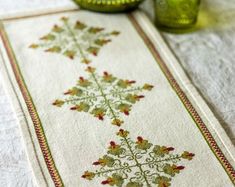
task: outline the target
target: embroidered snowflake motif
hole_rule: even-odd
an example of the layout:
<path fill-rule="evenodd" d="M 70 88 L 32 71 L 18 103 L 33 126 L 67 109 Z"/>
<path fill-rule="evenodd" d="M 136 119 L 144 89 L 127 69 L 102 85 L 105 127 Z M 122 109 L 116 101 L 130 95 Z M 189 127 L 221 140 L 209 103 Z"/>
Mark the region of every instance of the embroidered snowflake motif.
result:
<path fill-rule="evenodd" d="M 88 72 L 89 76 L 88 78 L 80 77 L 78 81 L 76 86 L 68 90 L 63 94 L 68 97 L 64 99 L 58 99 L 52 104 L 58 107 L 60 107 L 66 104 L 71 105 L 70 109 L 75 111 L 82 112 L 87 112 L 102 121 L 106 116 L 110 118 L 113 125 L 119 126 L 124 122 L 120 117 L 122 113 L 127 116 L 130 112 L 133 105 L 142 99 L 145 96 L 140 94 L 141 92 L 148 91 L 152 90 L 153 86 L 149 84 L 145 84 L 140 87 L 135 85 L 134 87 L 135 81 L 131 80 L 127 80 L 119 79 L 115 77 L 107 72 L 104 72 L 102 76 L 98 75 L 94 67 L 89 67 L 85 70 Z"/>
<path fill-rule="evenodd" d="M 104 32 L 104 28 L 87 26 L 86 24 L 76 20 L 76 23 L 71 23 L 67 17 L 61 17 L 62 25 L 55 25 L 49 33 L 44 36 L 40 38 L 41 42 L 32 44 L 29 47 L 34 49 L 39 48 L 43 48 L 47 52 L 55 53 L 59 53 L 73 60 L 75 57 L 80 58 L 82 63 L 89 64 L 91 61 L 88 56 L 92 55 L 97 56 L 101 47 L 105 45 L 111 41 L 111 36 L 115 36 L 119 35 L 119 31 Z"/>
<path fill-rule="evenodd" d="M 186 151 L 181 154 L 173 154 L 174 148 L 165 146 L 155 145 L 152 144 L 147 140 L 139 136 L 135 142 L 129 138 L 129 132 L 122 129 L 121 128 L 117 134 L 120 140 L 120 145 L 113 141 L 111 141 L 106 155 L 103 156 L 93 163 L 94 167 L 98 167 L 98 169 L 94 171 L 85 171 L 81 178 L 91 180 L 101 177 L 105 179 L 100 183 L 105 185 L 122 187 L 120 186 L 133 187 L 142 187 L 146 186 L 151 187 L 151 186 L 166 187 L 170 186 L 172 178 L 177 174 L 178 174 L 186 167 L 176 164 L 183 160 L 192 160 L 195 155 Z"/>

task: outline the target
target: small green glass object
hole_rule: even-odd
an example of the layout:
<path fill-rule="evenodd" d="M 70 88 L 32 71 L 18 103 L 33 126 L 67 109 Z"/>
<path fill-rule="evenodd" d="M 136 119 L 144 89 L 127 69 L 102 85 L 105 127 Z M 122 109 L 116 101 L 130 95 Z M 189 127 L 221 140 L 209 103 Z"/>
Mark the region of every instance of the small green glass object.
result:
<path fill-rule="evenodd" d="M 94 11 L 101 12 L 111 13 L 120 12 L 131 10 L 137 8 L 138 6 L 143 0 L 74 0 L 75 4 L 76 3 L 82 8 Z"/>
<path fill-rule="evenodd" d="M 200 0 L 155 0 L 155 21 L 158 26 L 168 28 L 174 28 L 179 29 L 184 28 L 188 28 L 192 26 L 197 22 L 197 18 L 199 10 Z"/>

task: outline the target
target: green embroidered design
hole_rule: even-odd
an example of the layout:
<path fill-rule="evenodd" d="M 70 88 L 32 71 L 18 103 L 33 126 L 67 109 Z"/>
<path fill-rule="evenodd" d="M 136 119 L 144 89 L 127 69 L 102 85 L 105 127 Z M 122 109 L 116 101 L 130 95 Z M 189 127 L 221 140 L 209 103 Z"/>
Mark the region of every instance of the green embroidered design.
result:
<path fill-rule="evenodd" d="M 111 41 L 111 36 L 115 36 L 119 35 L 119 31 L 104 32 L 104 28 L 87 26 L 86 24 L 76 20 L 76 23 L 71 23 L 67 17 L 61 17 L 62 25 L 55 25 L 49 33 L 44 36 L 40 38 L 41 42 L 32 44 L 28 47 L 35 49 L 36 48 L 43 48 L 47 52 L 55 53 L 59 53 L 71 59 L 73 59 L 76 57 L 80 58 L 82 63 L 88 64 L 92 61 L 88 58 L 90 54 L 97 56 L 101 47 L 105 45 Z"/>
<path fill-rule="evenodd" d="M 140 87 L 134 86 L 135 81 L 131 80 L 127 80 L 119 79 L 111 74 L 104 72 L 102 76 L 98 75 L 93 67 L 89 67 L 85 70 L 88 72 L 89 76 L 88 78 L 80 77 L 77 83 L 77 85 L 65 92 L 64 95 L 69 96 L 64 100 L 58 99 L 52 104 L 56 106 L 61 108 L 64 104 L 73 105 L 70 109 L 75 111 L 82 112 L 88 112 L 99 119 L 99 120 L 103 120 L 106 115 L 112 120 L 112 124 L 115 125 L 120 126 L 123 122 L 120 117 L 121 113 L 128 115 L 131 110 L 132 106 L 141 99 L 145 96 L 139 94 L 144 91 L 148 91 L 152 90 L 153 86 L 148 84 L 146 84 Z"/>
<path fill-rule="evenodd" d="M 94 167 L 95 166 L 100 168 L 95 171 L 85 171 L 81 177 L 88 180 L 92 180 L 96 177 L 104 177 L 105 179 L 100 183 L 104 185 L 116 186 L 121 187 L 121 186 L 132 187 L 156 186 L 161 187 L 167 187 L 171 185 L 171 181 L 173 177 L 181 172 L 185 167 L 181 165 L 177 165 L 177 163 L 183 160 L 192 160 L 195 155 L 186 151 L 181 154 L 173 154 L 174 148 L 165 146 L 155 145 L 151 144 L 148 140 L 138 137 L 136 141 L 131 140 L 129 136 L 129 132 L 122 129 L 121 128 L 117 134 L 120 140 L 120 145 L 113 141 L 111 141 L 106 154 L 93 163 Z"/>

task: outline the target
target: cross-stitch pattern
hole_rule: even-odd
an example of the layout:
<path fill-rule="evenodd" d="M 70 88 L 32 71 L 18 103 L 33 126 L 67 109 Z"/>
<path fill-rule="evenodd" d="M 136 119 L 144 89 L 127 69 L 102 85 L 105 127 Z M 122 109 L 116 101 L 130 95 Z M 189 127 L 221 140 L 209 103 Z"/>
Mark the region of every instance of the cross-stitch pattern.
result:
<path fill-rule="evenodd" d="M 141 137 L 137 137 L 136 141 L 133 141 L 129 136 L 129 132 L 121 128 L 117 134 L 120 140 L 119 144 L 114 141 L 111 141 L 106 154 L 93 163 L 94 166 L 99 168 L 94 171 L 85 171 L 81 178 L 89 180 L 100 177 L 105 179 L 100 183 L 104 185 L 116 186 L 121 187 L 121 186 L 132 187 L 142 187 L 146 186 L 149 187 L 154 186 L 163 187 L 167 187 L 171 185 L 172 178 L 181 172 L 185 167 L 177 164 L 179 162 L 183 160 L 192 160 L 195 155 L 186 151 L 180 154 L 173 154 L 174 148 L 165 146 L 154 145 L 147 140 Z"/>
<path fill-rule="evenodd" d="M 111 41 L 111 36 L 115 36 L 119 35 L 119 31 L 105 32 L 104 28 L 98 27 L 89 26 L 84 23 L 77 21 L 73 23 L 66 17 L 62 17 L 61 20 L 62 24 L 58 25 L 54 25 L 51 31 L 47 34 L 41 37 L 40 40 L 42 42 L 32 44 L 28 47 L 35 49 L 38 48 L 42 48 L 46 51 L 44 52 L 58 53 L 62 54 L 67 57 L 71 59 L 80 58 L 81 62 L 87 64 L 91 62 L 89 55 L 97 56 L 101 48 L 102 47 Z"/>
<path fill-rule="evenodd" d="M 121 118 L 121 114 L 128 116 L 130 112 L 133 105 L 143 99 L 145 95 L 139 94 L 145 91 L 151 91 L 153 88 L 153 86 L 149 84 L 145 84 L 142 86 L 134 86 L 136 82 L 133 80 L 128 80 L 120 79 L 105 71 L 102 76 L 96 73 L 96 69 L 92 67 L 88 67 L 85 72 L 88 72 L 89 76 L 88 78 L 80 77 L 76 85 L 72 88 L 66 91 L 63 95 L 68 96 L 64 99 L 58 99 L 52 104 L 58 107 L 60 107 L 66 104 L 71 105 L 70 109 L 75 111 L 82 112 L 87 112 L 91 114 L 100 120 L 104 120 L 105 116 L 109 117 L 112 121 L 112 124 L 119 126 L 124 122 Z"/>

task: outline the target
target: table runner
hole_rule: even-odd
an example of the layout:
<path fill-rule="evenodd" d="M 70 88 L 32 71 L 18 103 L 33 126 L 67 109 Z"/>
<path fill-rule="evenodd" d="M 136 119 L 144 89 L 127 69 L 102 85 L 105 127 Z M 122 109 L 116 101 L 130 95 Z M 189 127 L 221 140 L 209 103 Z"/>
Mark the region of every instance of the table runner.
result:
<path fill-rule="evenodd" d="M 29 159 L 39 186 L 101 186 L 105 185 L 128 186 L 189 186 L 206 186 L 211 185 L 232 186 L 234 179 L 234 160 L 232 156 L 234 152 L 232 145 L 215 119 L 189 82 L 159 35 L 142 13 L 138 12 L 127 15 L 114 15 L 110 16 L 82 11 L 71 11 L 45 15 L 31 16 L 3 21 L 1 28 L 1 36 L 3 41 L 1 53 L 3 63 L 1 69 L 6 78 L 6 87 L 12 97 L 14 107 L 21 126 L 28 152 Z"/>

